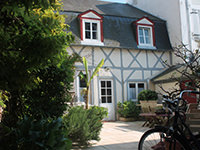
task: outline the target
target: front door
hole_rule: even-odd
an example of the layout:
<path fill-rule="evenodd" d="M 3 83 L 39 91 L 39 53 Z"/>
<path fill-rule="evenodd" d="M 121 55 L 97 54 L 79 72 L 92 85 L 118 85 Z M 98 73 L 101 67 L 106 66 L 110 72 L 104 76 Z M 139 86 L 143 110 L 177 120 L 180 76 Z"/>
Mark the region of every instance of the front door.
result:
<path fill-rule="evenodd" d="M 108 117 L 103 120 L 115 120 L 115 113 L 113 97 L 113 81 L 111 80 L 107 80 L 103 79 L 101 80 L 100 81 L 100 106 L 103 107 L 107 108 L 108 110 Z"/>

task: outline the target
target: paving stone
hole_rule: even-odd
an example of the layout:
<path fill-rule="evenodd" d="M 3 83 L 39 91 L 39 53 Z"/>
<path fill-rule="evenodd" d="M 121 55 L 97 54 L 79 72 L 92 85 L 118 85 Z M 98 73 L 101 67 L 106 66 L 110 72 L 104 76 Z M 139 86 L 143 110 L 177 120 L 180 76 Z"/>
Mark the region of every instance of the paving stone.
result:
<path fill-rule="evenodd" d="M 139 121 L 131 122 L 122 122 L 118 121 L 116 122 L 104 122 L 102 130 L 100 134 L 100 136 L 101 140 L 98 142 L 93 142 L 92 146 L 86 149 L 87 150 L 137 150 L 139 141 L 144 132 L 148 130 L 150 128 L 142 127 L 143 122 Z"/>

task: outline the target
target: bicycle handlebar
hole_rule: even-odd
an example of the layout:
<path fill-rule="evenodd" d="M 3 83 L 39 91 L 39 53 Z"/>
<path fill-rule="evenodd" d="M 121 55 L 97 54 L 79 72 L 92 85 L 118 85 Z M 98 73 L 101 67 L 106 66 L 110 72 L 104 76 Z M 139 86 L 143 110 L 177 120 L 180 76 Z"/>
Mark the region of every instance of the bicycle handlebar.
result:
<path fill-rule="evenodd" d="M 180 94 L 178 99 L 172 100 L 168 98 L 170 97 L 166 96 L 163 96 L 165 102 L 169 104 L 177 109 L 178 109 L 179 105 L 179 101 L 184 99 L 182 99 L 184 93 L 185 93 L 200 94 L 200 92 L 198 91 L 187 90 L 183 90 Z"/>
<path fill-rule="evenodd" d="M 183 90 L 180 94 L 179 98 L 182 99 L 183 94 L 186 93 L 187 93 L 200 94 L 200 92 L 198 91 L 187 90 Z"/>

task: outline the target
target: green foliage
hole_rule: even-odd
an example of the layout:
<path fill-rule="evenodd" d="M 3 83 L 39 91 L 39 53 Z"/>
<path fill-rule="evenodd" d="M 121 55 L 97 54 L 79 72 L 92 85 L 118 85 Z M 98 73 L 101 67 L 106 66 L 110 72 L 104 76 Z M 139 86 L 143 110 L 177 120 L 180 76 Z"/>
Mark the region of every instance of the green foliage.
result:
<path fill-rule="evenodd" d="M 94 106 L 89 109 L 85 109 L 81 106 L 76 106 L 78 107 L 73 107 L 70 109 L 68 114 L 67 114 L 63 117 L 65 126 L 68 132 L 68 136 L 72 141 L 74 143 L 79 145 L 77 146 L 86 146 L 88 145 L 90 140 L 99 140 L 99 136 L 101 128 L 102 128 L 102 124 L 101 120 L 107 115 L 107 111 L 105 108 Z"/>
<path fill-rule="evenodd" d="M 62 62 L 58 65 L 53 65 L 47 68 L 43 69 L 38 72 L 38 77 L 40 78 L 40 82 L 38 84 L 37 88 L 31 90 L 27 92 L 25 96 L 26 100 L 26 106 L 28 106 L 27 113 L 38 117 L 57 117 L 62 116 L 63 112 L 66 110 L 67 106 L 66 102 L 68 102 L 71 100 L 71 96 L 69 92 L 71 88 L 71 83 L 73 82 L 74 72 L 74 62 L 80 57 L 75 54 L 76 55 L 70 56 L 66 56 Z"/>
<path fill-rule="evenodd" d="M 47 73 L 63 69 L 61 66 L 63 59 L 69 59 L 66 57 L 66 48 L 74 39 L 71 32 L 68 32 L 68 25 L 65 24 L 65 16 L 58 14 L 62 4 L 57 0 L 43 0 L 45 1 L 32 0 L 28 1 L 24 0 L 20 1 L 10 0 L 2 0 L 0 3 L 0 73 L 0 90 L 10 92 L 10 100 L 5 103 L 7 105 L 2 122 L 11 127 L 16 126 L 16 122 L 22 118 L 24 114 L 29 115 L 33 114 L 27 114 L 27 109 L 33 112 L 33 109 L 29 107 L 32 105 L 35 107 L 42 98 L 48 103 L 44 98 L 44 96 L 51 101 L 54 99 L 58 99 L 60 92 L 54 97 L 47 94 L 45 89 L 41 90 L 42 86 L 44 87 L 45 83 L 48 79 L 46 74 L 42 76 L 41 72 Z M 65 71 L 70 73 L 74 71 L 70 68 L 72 63 L 68 63 L 69 67 L 65 67 Z M 35 96 L 27 95 L 31 90 L 38 92 Z M 63 79 L 59 82 L 55 83 L 54 85 L 62 84 L 64 83 Z M 58 73 L 56 77 L 58 81 Z M 71 81 L 71 76 L 68 80 Z M 48 88 L 53 85 L 53 84 L 48 86 Z M 30 101 L 26 101 L 30 98 Z M 36 104 L 33 104 L 35 100 Z M 42 95 L 44 91 L 43 98 Z M 52 89 L 51 91 L 53 95 Z"/>
<path fill-rule="evenodd" d="M 6 91 L 1 91 L 0 89 L 0 107 L 5 108 L 6 108 L 5 102 L 9 100 L 8 95 L 10 94 Z"/>
<path fill-rule="evenodd" d="M 144 90 L 142 91 L 138 94 L 138 98 L 139 102 L 141 100 L 148 100 L 146 101 L 151 100 L 157 100 L 158 98 L 158 96 L 156 92 L 154 91 L 148 90 Z"/>
<path fill-rule="evenodd" d="M 2 122 L 0 124 L 0 149 L 11 150 L 17 150 L 38 149 L 42 150 L 46 149 L 50 150 L 65 149 L 69 149 L 68 147 L 69 141 L 65 138 L 66 134 L 62 129 L 61 122 L 58 118 L 66 108 L 65 102 L 69 100 L 69 94 L 70 84 L 73 80 L 73 70 L 74 58 L 70 58 L 66 51 L 67 46 L 72 42 L 74 38 L 68 30 L 69 25 L 65 24 L 65 16 L 59 14 L 61 6 L 60 0 L 1 0 L 0 5 L 0 87 L 0 91 L 9 91 L 9 99 L 3 102 L 7 106 L 4 110 Z M 24 118 L 25 114 L 29 118 Z M 0 101 L 2 103 L 2 97 Z M 52 117 L 53 119 L 47 118 Z M 1 148 L 6 145 L 6 147 Z"/>
<path fill-rule="evenodd" d="M 18 121 L 17 128 L 15 128 L 11 129 L 5 137 L 5 138 L 6 139 L 2 138 L 1 148 L 8 150 L 12 149 L 19 150 L 28 150 L 26 149 L 35 150 L 69 150 L 71 147 L 71 142 L 67 137 L 67 133 L 63 125 L 61 117 L 55 120 L 48 118 L 50 119 L 45 119 L 35 120 L 35 119 L 31 117 L 29 118 L 25 117 L 24 119 L 19 122 Z M 8 144 L 5 140 L 8 140 L 9 137 L 9 140 L 13 140 L 13 142 L 9 142 L 12 144 Z"/>
<path fill-rule="evenodd" d="M 122 103 L 120 102 L 118 102 L 117 107 L 118 105 L 118 110 L 117 110 L 119 114 L 120 117 L 131 118 L 129 117 L 138 118 L 140 111 L 138 107 L 137 107 L 135 102 L 131 101 L 126 101 Z"/>

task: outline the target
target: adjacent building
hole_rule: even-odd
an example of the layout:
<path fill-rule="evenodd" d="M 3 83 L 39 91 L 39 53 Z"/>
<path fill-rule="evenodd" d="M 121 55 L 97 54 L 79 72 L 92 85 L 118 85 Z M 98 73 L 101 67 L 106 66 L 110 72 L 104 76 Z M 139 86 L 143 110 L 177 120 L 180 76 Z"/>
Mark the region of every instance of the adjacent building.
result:
<path fill-rule="evenodd" d="M 170 40 L 172 44 L 173 47 L 175 47 L 183 43 L 183 44 L 187 45 L 188 49 L 194 50 L 200 47 L 200 0 L 147 0 L 127 0 L 127 4 L 128 3 L 133 6 L 146 11 L 150 13 L 167 21 L 167 26 L 169 33 Z"/>

